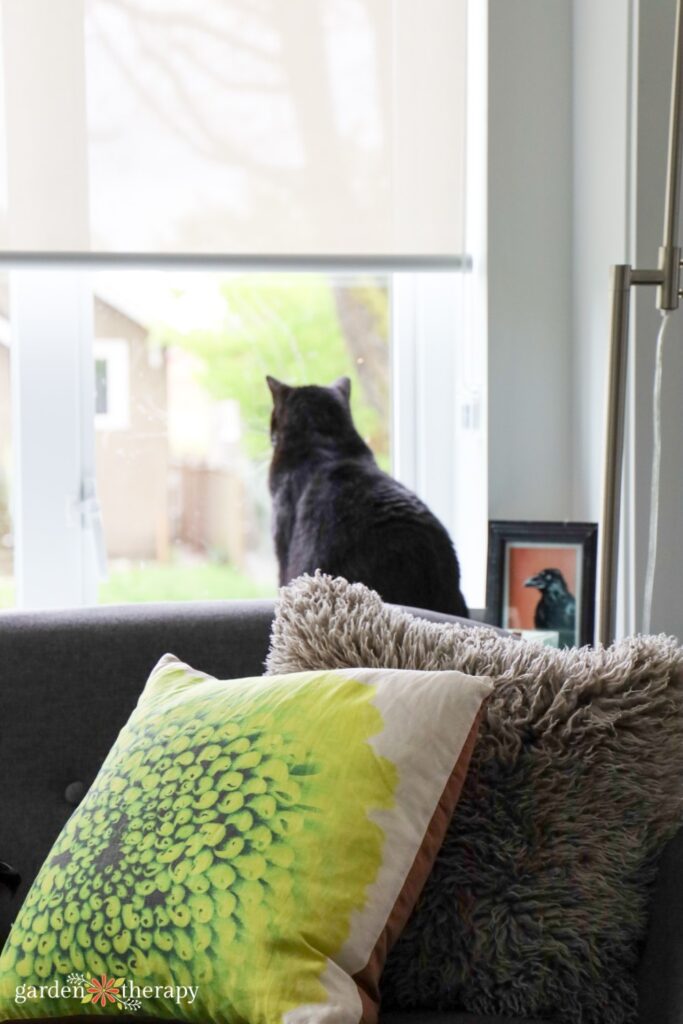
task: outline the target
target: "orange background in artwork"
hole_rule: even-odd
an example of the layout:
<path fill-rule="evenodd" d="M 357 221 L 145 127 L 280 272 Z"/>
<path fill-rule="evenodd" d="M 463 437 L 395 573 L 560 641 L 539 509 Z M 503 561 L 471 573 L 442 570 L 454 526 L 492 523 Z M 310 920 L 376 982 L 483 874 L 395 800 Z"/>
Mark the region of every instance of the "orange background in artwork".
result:
<path fill-rule="evenodd" d="M 578 551 L 576 548 L 514 547 L 510 545 L 507 550 L 509 562 L 509 586 L 507 598 L 508 610 L 508 621 L 503 623 L 504 628 L 523 629 L 534 629 L 534 613 L 537 605 L 541 598 L 541 592 L 535 588 L 527 588 L 523 586 L 524 581 L 546 568 L 556 568 L 561 571 L 572 595 L 576 596 L 576 571 Z"/>

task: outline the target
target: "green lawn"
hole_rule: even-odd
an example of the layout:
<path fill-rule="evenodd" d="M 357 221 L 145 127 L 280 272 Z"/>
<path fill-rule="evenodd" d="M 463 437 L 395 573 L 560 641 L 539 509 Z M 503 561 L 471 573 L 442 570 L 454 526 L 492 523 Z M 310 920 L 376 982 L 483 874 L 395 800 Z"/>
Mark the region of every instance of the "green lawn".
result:
<path fill-rule="evenodd" d="M 5 608 L 12 607 L 15 602 L 15 589 L 13 579 L 4 576 L 0 576 L 0 608 Z"/>
<path fill-rule="evenodd" d="M 171 601 L 271 597 L 275 596 L 277 587 L 256 583 L 247 575 L 226 564 L 210 563 L 183 564 L 144 563 L 139 566 L 127 568 L 112 567 L 108 580 L 100 585 L 98 599 L 100 604 L 159 601 Z"/>
<path fill-rule="evenodd" d="M 259 583 L 228 565 L 207 563 L 183 564 L 144 563 L 134 567 L 124 567 L 112 566 L 108 580 L 99 586 L 98 600 L 100 604 L 168 601 L 274 597 L 276 593 L 276 586 Z M 0 577 L 0 608 L 13 606 L 15 601 L 14 584 L 9 577 Z"/>

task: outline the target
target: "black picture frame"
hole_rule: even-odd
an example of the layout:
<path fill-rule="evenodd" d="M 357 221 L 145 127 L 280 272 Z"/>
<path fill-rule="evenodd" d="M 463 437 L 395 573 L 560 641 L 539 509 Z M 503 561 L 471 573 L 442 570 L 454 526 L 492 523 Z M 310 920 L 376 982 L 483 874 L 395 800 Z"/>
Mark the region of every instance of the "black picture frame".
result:
<path fill-rule="evenodd" d="M 507 629 L 552 629 L 558 632 L 560 646 L 583 646 L 594 642 L 597 547 L 597 524 L 585 522 L 563 522 L 494 520 L 489 522 L 487 575 L 486 622 Z M 557 565 L 543 565 L 524 582 L 517 567 L 551 561 L 554 554 Z M 527 589 L 539 597 L 529 622 L 532 597 L 521 594 Z M 572 620 L 571 598 L 574 598 L 574 627 L 569 626 Z M 571 580 L 576 593 L 572 593 L 563 576 Z M 575 559 L 575 573 L 571 576 L 572 551 Z M 539 579 L 538 588 L 531 584 L 531 579 Z M 562 583 L 568 593 L 565 599 L 562 593 Z M 555 575 L 555 571 L 562 576 L 561 583 Z M 537 620 L 543 621 L 544 625 L 537 625 Z M 563 574 L 562 566 L 568 567 Z"/>

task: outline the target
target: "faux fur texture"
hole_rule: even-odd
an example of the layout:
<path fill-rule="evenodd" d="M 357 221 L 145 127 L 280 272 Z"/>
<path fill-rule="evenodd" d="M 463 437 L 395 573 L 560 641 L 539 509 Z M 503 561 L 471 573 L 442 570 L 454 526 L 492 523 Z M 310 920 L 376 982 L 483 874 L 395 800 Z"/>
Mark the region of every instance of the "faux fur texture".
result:
<path fill-rule="evenodd" d="M 627 1024 L 637 1019 L 635 969 L 646 924 L 648 900 L 659 853 L 680 824 L 683 811 L 683 649 L 667 636 L 635 636 L 606 648 L 556 650 L 496 634 L 493 630 L 426 622 L 384 605 L 377 595 L 361 585 L 320 575 L 300 578 L 281 591 L 267 664 L 270 673 L 350 666 L 452 669 L 493 678 L 495 687 L 487 707 L 465 787 L 451 827 L 415 913 L 389 959 L 383 981 L 385 1007 L 463 1008 L 476 1013 L 545 1018 L 576 1024 Z"/>

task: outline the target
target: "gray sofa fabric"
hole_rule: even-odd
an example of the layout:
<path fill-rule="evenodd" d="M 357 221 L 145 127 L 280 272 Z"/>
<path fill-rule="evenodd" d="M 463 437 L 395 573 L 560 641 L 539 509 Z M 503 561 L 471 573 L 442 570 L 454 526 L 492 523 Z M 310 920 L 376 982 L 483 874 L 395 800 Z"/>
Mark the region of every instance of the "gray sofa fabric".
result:
<path fill-rule="evenodd" d="M 162 654 L 169 651 L 190 664 L 223 679 L 262 674 L 274 608 L 272 600 L 101 607 L 86 610 L 0 613 L 0 859 L 19 871 L 22 880 L 14 899 L 0 886 L 0 946 L 36 874 L 70 813 L 92 782 L 117 735 L 131 713 L 149 673 Z M 669 846 L 662 861 L 640 973 L 641 1024 L 683 1024 L 683 832 Z M 502 1024 L 498 1019 L 461 1013 L 391 1013 L 382 1016 L 382 1024 Z M 449 621 L 448 616 L 412 610 L 414 614 L 438 621 Z M 540 1024 L 544 1022 L 517 1020 L 516 1024 Z"/>
<path fill-rule="evenodd" d="M 473 1015 L 468 1013 L 438 1012 L 431 1011 L 422 1013 L 414 1012 L 389 1012 L 382 1015 L 381 1020 L 382 1024 L 544 1024 L 544 1022 L 527 1018 L 505 1018 L 504 1023 L 501 1018 L 486 1016 Z"/>

